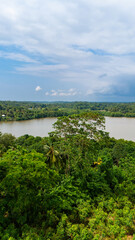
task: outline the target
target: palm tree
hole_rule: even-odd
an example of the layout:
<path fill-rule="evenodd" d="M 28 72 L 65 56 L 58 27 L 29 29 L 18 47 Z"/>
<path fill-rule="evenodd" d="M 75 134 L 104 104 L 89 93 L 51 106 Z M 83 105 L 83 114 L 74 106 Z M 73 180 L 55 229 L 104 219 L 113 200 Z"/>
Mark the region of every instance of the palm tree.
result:
<path fill-rule="evenodd" d="M 46 154 L 48 161 L 50 167 L 54 167 L 57 166 L 58 168 L 59 164 L 59 159 L 57 157 L 59 154 L 60 153 L 56 150 L 54 148 L 53 144 L 49 146 L 47 145 L 44 146 L 44 149 L 48 151 Z"/>

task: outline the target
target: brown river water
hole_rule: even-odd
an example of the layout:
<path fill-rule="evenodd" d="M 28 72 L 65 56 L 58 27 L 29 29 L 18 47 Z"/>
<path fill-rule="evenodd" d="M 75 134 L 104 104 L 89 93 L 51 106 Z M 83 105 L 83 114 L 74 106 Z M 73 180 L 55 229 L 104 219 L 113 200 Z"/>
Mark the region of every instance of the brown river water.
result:
<path fill-rule="evenodd" d="M 35 136 L 42 136 L 40 137 L 48 136 L 48 132 L 50 132 L 54 130 L 52 124 L 58 119 L 54 118 L 45 118 L 41 119 L 38 119 L 21 121 L 1 122 L 0 123 L 0 132 L 5 133 L 10 133 L 17 137 L 27 134 Z M 121 118 L 109 117 L 105 117 L 105 130 L 109 133 L 110 137 L 114 137 L 114 138 L 118 139 L 122 138 L 126 140 L 130 140 L 135 141 L 135 118 Z"/>

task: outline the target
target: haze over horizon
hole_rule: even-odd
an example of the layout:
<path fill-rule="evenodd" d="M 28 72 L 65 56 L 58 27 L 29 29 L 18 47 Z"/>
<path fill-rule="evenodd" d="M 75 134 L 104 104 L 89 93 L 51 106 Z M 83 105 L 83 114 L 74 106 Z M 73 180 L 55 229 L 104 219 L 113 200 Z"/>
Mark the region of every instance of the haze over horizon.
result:
<path fill-rule="evenodd" d="M 68 1 L 52 0 L 31 0 L 27 1 L 16 0 L 8 1 L 1 0 L 0 3 L 0 94 L 0 100 L 35 101 L 96 101 L 135 102 L 135 23 L 135 1 L 131 0 L 127 1 L 106 0 L 101 1 L 97 0 L 93 1 L 89 0 Z"/>

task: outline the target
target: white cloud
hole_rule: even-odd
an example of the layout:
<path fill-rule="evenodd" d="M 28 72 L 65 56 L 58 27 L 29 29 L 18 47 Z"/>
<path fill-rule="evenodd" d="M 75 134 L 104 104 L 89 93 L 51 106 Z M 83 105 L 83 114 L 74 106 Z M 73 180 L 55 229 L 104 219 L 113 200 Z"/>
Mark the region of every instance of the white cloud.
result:
<path fill-rule="evenodd" d="M 135 4 L 134 0 L 124 1 L 119 1 L 114 0 L 110 1 L 101 1 L 81 0 L 74 2 L 70 0 L 68 1 L 52 0 L 51 2 L 48 0 L 23 1 L 19 0 L 8 1 L 1 0 L 0 22 L 2 27 L 0 28 L 1 42 L 8 42 L 8 44 L 15 44 L 24 48 L 32 52 L 37 52 L 41 54 L 57 54 L 61 56 L 66 56 L 70 54 L 68 47 L 73 44 L 77 44 L 86 47 L 104 49 L 108 51 L 120 53 L 134 50 L 134 32 L 135 28 L 134 23 L 135 18 L 134 11 Z"/>
<path fill-rule="evenodd" d="M 39 91 L 43 89 L 39 86 L 38 85 L 35 89 L 35 91 Z"/>
<path fill-rule="evenodd" d="M 68 68 L 68 66 L 63 64 L 48 65 L 36 64 L 36 65 L 34 64 L 32 65 L 26 65 L 19 67 L 16 68 L 16 70 L 20 72 L 26 74 L 39 75 L 41 75 L 39 74 L 44 75 L 44 73 L 49 72 L 55 72 L 62 71 Z"/>
<path fill-rule="evenodd" d="M 23 54 L 11 52 L 5 53 L 7 52 L 1 51 L 0 52 L 0 57 L 2 58 L 9 59 L 22 62 L 31 63 L 37 63 L 37 61 L 33 59 L 32 59 L 29 57 Z"/>
<path fill-rule="evenodd" d="M 71 88 L 73 89 L 65 90 L 60 89 L 56 90 L 51 90 L 50 93 L 48 92 L 45 93 L 46 96 L 56 96 L 61 97 L 74 96 L 78 94 L 80 94 L 80 92 L 79 92 L 75 89 Z"/>
<path fill-rule="evenodd" d="M 48 96 L 49 96 L 49 92 L 45 92 L 45 95 Z"/>
<path fill-rule="evenodd" d="M 58 94 L 55 90 L 51 90 L 51 94 L 49 95 L 53 96 L 56 96 Z"/>
<path fill-rule="evenodd" d="M 118 76 L 126 74 L 127 76 L 131 74 L 135 75 L 135 13 L 134 15 L 135 4 L 135 0 L 103 0 L 81 0 L 75 1 L 45 0 L 11 0 L 1 0 L 0 23 L 0 45 L 5 46 L 16 46 L 21 51 L 9 53 L 2 51 L 0 53 L 0 57 L 16 60 L 24 63 L 16 67 L 16 71 L 21 74 L 38 75 L 43 76 L 47 79 L 53 79 L 55 84 L 54 88 L 59 88 L 58 84 L 72 83 L 76 84 L 77 88 L 84 89 L 91 94 L 97 92 L 101 93 L 108 91 L 114 82 L 117 86 Z M 68 91 L 57 91 L 46 93 L 53 96 L 74 96 L 78 94 L 75 89 L 71 90 L 70 86 Z M 33 56 L 37 56 L 38 62 Z M 21 53 L 25 50 L 25 54 Z M 104 77 L 100 78 L 101 74 Z"/>

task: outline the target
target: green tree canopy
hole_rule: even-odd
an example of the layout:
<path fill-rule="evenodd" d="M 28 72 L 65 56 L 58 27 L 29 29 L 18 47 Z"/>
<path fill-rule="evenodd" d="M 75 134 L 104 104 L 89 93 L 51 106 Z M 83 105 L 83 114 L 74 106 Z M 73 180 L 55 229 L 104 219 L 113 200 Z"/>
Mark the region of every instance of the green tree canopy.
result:
<path fill-rule="evenodd" d="M 88 138 L 97 140 L 98 139 L 102 137 L 105 133 L 103 132 L 104 126 L 105 121 L 103 116 L 102 116 L 97 113 L 89 112 L 90 113 L 75 114 L 70 116 L 60 117 L 58 119 L 56 123 L 54 123 L 54 128 L 56 129 L 55 133 L 59 136 L 67 138 L 67 137 L 72 136 L 80 135 L 85 137 Z"/>

